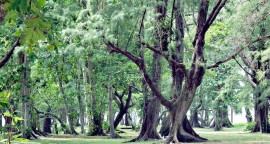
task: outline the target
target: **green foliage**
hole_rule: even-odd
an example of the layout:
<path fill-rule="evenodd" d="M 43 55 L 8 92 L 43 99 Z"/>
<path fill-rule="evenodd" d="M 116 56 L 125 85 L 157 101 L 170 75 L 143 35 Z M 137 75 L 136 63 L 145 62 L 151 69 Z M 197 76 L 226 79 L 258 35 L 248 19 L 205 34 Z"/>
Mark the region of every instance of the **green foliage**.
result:
<path fill-rule="evenodd" d="M 106 121 L 102 123 L 102 126 L 103 130 L 108 130 L 110 126 L 110 123 L 107 121 Z"/>
<path fill-rule="evenodd" d="M 0 108 L 5 108 L 11 103 L 9 101 L 10 93 L 11 92 L 8 91 L 4 92 L 0 92 Z"/>
<path fill-rule="evenodd" d="M 251 122 L 246 125 L 244 130 L 247 131 L 252 131 L 256 124 L 255 122 Z"/>
<path fill-rule="evenodd" d="M 134 130 L 137 132 L 139 132 L 142 126 L 140 125 L 142 124 L 137 124 Z"/>

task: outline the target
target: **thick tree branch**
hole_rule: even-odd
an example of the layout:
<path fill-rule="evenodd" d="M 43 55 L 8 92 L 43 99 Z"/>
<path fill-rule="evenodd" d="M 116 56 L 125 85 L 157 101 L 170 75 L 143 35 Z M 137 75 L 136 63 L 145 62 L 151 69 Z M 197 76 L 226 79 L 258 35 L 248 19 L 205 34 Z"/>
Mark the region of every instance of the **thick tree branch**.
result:
<path fill-rule="evenodd" d="M 249 44 L 246 46 L 245 46 L 237 51 L 236 53 L 229 57 L 223 60 L 219 61 L 212 65 L 207 67 L 207 69 L 210 69 L 215 68 L 222 64 L 227 62 L 233 59 L 241 52 L 245 49 L 248 48 L 254 44 L 254 43 L 262 41 L 268 39 L 270 39 L 270 35 L 263 37 L 257 39 L 253 41 Z"/>
<path fill-rule="evenodd" d="M 113 99 L 116 103 L 119 108 L 121 108 L 121 102 L 120 102 L 118 98 L 117 100 L 117 97 L 114 92 L 114 96 Z"/>
<path fill-rule="evenodd" d="M 204 34 L 205 34 L 203 31 L 204 26 L 206 23 L 207 19 L 207 15 L 208 11 L 209 1 L 207 0 L 200 0 L 200 5 L 198 13 L 197 22 L 196 33 L 194 39 L 192 43 L 195 48 L 195 46 L 197 41 L 199 37 L 204 38 Z"/>
<path fill-rule="evenodd" d="M 186 75 L 186 69 L 184 64 L 176 61 L 176 60 L 173 59 L 167 54 L 158 49 L 155 48 L 144 42 L 140 42 L 140 43 L 150 50 L 154 52 L 155 53 L 157 53 L 163 57 L 169 62 L 173 64 L 178 68 Z"/>
<path fill-rule="evenodd" d="M 19 46 L 19 37 L 14 43 L 12 46 L 12 47 L 5 57 L 0 61 L 0 68 L 1 68 L 6 64 L 13 54 L 16 47 Z"/>
<path fill-rule="evenodd" d="M 146 68 L 146 67 L 142 59 L 138 58 L 132 54 L 126 51 L 122 50 L 111 43 L 109 42 L 106 44 L 111 52 L 115 52 L 123 55 L 131 60 L 139 67 L 143 74 L 144 78 L 148 85 L 151 89 L 155 95 L 162 105 L 164 105 L 166 108 L 171 109 L 171 106 L 172 102 L 166 99 L 157 88 L 154 84 L 152 80 L 148 74 Z"/>
<path fill-rule="evenodd" d="M 130 85 L 129 88 L 128 96 L 126 100 L 125 108 L 128 109 L 130 105 L 132 94 L 132 85 Z"/>
<path fill-rule="evenodd" d="M 198 37 L 201 36 L 205 35 L 205 34 L 216 18 L 221 9 L 222 9 L 227 1 L 228 0 L 219 0 L 214 7 L 203 26 L 202 29 L 198 29 L 196 32 L 196 33 L 195 37 L 193 41 L 193 45 L 195 45 L 196 42 Z"/>
<path fill-rule="evenodd" d="M 118 53 L 119 53 L 125 56 L 131 60 L 137 65 L 140 67 L 140 66 L 142 62 L 143 61 L 139 58 L 128 52 L 129 51 L 121 50 L 121 49 L 117 47 L 113 44 L 110 42 L 106 43 L 106 44 L 108 47 L 111 53 L 115 52 Z"/>

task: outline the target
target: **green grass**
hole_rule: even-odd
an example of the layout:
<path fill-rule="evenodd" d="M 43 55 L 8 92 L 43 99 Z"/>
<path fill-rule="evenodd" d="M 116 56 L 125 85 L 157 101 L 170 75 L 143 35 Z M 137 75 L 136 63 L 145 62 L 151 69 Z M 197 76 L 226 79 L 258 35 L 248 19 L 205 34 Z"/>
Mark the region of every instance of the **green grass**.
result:
<path fill-rule="evenodd" d="M 222 144 L 255 144 L 253 143 L 260 144 L 269 144 L 270 142 L 270 135 L 257 133 L 251 133 L 243 131 L 244 129 L 244 125 L 239 125 L 232 128 L 224 128 L 223 130 L 219 131 L 214 131 L 213 129 L 205 128 L 204 129 L 200 128 L 195 128 L 195 131 L 201 136 L 208 139 L 209 141 L 203 143 L 206 144 L 217 144 L 215 143 Z M 48 137 L 44 138 L 43 136 L 40 140 L 31 141 L 34 143 L 38 144 L 121 144 L 134 138 L 138 135 L 138 133 L 134 131 L 128 130 L 124 130 L 128 133 L 119 134 L 124 138 L 118 139 L 109 139 L 108 136 L 104 136 L 98 137 L 97 136 L 93 137 L 79 135 L 79 136 L 64 135 Z M 161 139 L 156 141 L 152 140 L 153 141 L 143 142 L 137 142 L 133 144 L 145 144 L 162 143 Z"/>

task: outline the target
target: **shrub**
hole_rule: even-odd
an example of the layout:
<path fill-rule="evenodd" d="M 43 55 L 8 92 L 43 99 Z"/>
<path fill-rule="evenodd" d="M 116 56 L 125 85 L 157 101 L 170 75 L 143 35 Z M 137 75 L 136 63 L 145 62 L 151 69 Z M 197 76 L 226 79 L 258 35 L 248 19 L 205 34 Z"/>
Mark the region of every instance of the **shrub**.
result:
<path fill-rule="evenodd" d="M 108 130 L 110 126 L 109 122 L 107 121 L 103 122 L 103 126 L 102 124 L 103 130 Z"/>
<path fill-rule="evenodd" d="M 247 131 L 252 131 L 252 130 L 255 126 L 256 123 L 255 122 L 251 122 L 247 124 L 244 130 Z"/>

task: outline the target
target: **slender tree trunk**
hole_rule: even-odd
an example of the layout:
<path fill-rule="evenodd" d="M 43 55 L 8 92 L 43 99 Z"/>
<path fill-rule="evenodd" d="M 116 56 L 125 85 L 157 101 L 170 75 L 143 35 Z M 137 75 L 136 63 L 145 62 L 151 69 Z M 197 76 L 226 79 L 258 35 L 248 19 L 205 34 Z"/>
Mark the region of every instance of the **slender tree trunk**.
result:
<path fill-rule="evenodd" d="M 3 125 L 2 124 L 2 112 L 0 115 L 0 127 L 2 130 Z"/>
<path fill-rule="evenodd" d="M 113 104 L 113 100 L 112 85 L 110 84 L 108 84 L 108 88 L 109 102 L 109 114 L 110 130 L 110 137 L 112 138 L 116 138 L 119 136 L 115 133 L 114 120 L 114 113 L 112 102 Z"/>
<path fill-rule="evenodd" d="M 92 101 L 93 103 L 94 91 L 94 84 L 92 80 L 93 75 L 93 71 L 92 60 L 91 61 L 92 57 L 92 53 L 90 52 L 89 51 L 87 60 L 88 70 L 88 82 L 90 86 L 90 93 L 88 103 L 88 107 L 87 105 L 88 111 L 88 123 L 89 129 L 88 134 L 91 135 L 93 131 L 93 119 L 92 121 L 93 117 L 92 117 L 93 115 L 93 111 L 92 106 L 93 108 L 93 104 Z M 91 106 L 90 104 L 91 102 Z"/>
<path fill-rule="evenodd" d="M 156 97 L 155 96 L 153 92 L 152 91 L 151 97 L 147 97 L 147 93 L 146 92 L 144 97 L 146 97 L 144 101 L 145 101 L 144 106 L 144 112 L 145 112 L 143 121 L 142 128 L 138 137 L 132 141 L 146 140 L 151 139 L 160 139 L 160 137 L 157 131 L 158 121 L 160 109 L 160 103 Z M 159 55 L 158 54 L 154 54 L 153 58 L 152 71 L 152 76 L 156 87 L 160 88 L 161 70 L 161 59 Z M 145 85 L 144 82 L 143 85 Z"/>
<path fill-rule="evenodd" d="M 114 128 L 116 128 L 119 124 L 123 118 L 124 116 L 127 112 L 123 111 L 125 110 L 120 110 L 117 115 L 114 121 Z"/>
<path fill-rule="evenodd" d="M 64 104 L 64 108 L 67 118 L 67 120 L 69 124 L 71 133 L 74 134 L 79 134 L 75 131 L 72 119 L 69 113 L 68 100 L 64 92 L 62 81 L 61 76 L 57 65 L 56 67 L 57 76 L 59 88 L 59 92 L 63 100 Z"/>
<path fill-rule="evenodd" d="M 115 120 L 114 121 L 114 128 L 116 128 L 121 121 L 128 112 L 128 109 L 131 107 L 130 102 L 131 104 L 132 90 L 133 86 L 131 84 L 128 89 L 128 93 L 127 97 L 125 101 L 125 104 L 123 99 L 125 94 L 125 90 L 123 91 L 121 95 L 117 92 L 117 89 L 115 89 L 114 97 L 113 98 L 117 104 L 119 109 L 119 111 L 117 115 Z"/>
<path fill-rule="evenodd" d="M 190 122 L 192 126 L 193 127 L 198 127 L 198 128 L 202 127 L 200 123 L 199 122 L 198 108 L 194 109 L 192 112 L 192 117 L 191 115 L 192 119 L 191 117 Z"/>
<path fill-rule="evenodd" d="M 252 116 L 250 110 L 247 108 L 245 108 L 246 116 L 245 116 L 247 120 L 248 123 L 252 122 Z"/>
<path fill-rule="evenodd" d="M 84 93 L 85 109 L 86 118 L 88 125 L 89 123 L 90 118 L 89 120 L 89 118 L 92 116 L 90 116 L 89 107 L 89 103 L 91 99 L 91 98 L 87 89 L 87 73 L 86 69 L 84 65 L 84 62 L 82 66 L 83 79 L 84 85 L 83 83 Z"/>
<path fill-rule="evenodd" d="M 56 135 L 57 133 L 58 135 L 58 131 L 57 122 L 55 118 L 53 118 L 54 131 Z"/>
<path fill-rule="evenodd" d="M 83 134 L 85 133 L 84 124 L 85 126 L 84 119 L 84 104 L 83 97 L 81 95 L 81 87 L 80 82 L 81 78 L 81 74 L 80 70 L 81 72 L 80 64 L 78 64 L 78 75 L 77 84 L 77 88 L 78 98 L 77 96 L 79 105 L 80 116 L 80 120 L 81 132 Z"/>

